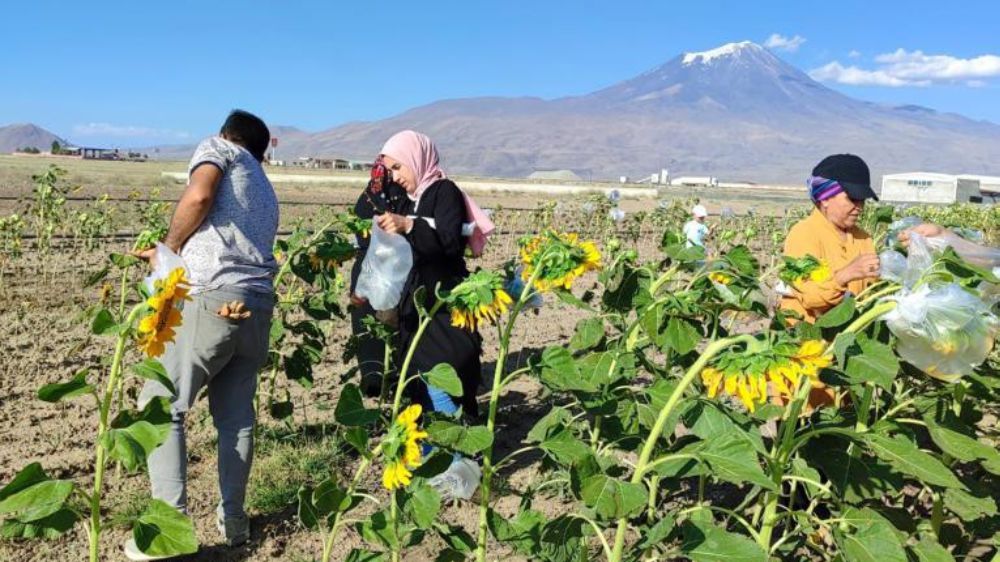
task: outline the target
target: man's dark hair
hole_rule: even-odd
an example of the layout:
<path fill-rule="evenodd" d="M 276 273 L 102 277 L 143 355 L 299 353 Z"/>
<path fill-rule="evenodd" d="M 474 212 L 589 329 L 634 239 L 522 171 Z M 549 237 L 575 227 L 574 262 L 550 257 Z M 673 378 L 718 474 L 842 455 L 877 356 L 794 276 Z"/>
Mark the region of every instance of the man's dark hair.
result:
<path fill-rule="evenodd" d="M 259 161 L 263 161 L 270 142 L 270 132 L 263 120 L 247 111 L 236 109 L 230 113 L 220 130 L 220 135 L 224 135 L 227 139 L 244 147 Z"/>

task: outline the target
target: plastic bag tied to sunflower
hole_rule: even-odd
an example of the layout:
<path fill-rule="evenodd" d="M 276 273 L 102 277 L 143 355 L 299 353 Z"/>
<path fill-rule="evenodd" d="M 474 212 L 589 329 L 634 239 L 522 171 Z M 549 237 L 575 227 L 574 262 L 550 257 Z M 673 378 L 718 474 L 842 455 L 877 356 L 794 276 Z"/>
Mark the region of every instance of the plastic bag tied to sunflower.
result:
<path fill-rule="evenodd" d="M 897 306 L 884 317 L 886 324 L 897 339 L 896 352 L 903 359 L 933 378 L 947 382 L 954 382 L 971 373 L 986 360 L 994 345 L 1000 324 L 986 301 L 955 283 L 922 283 L 922 278 L 934 265 L 934 254 L 956 243 L 944 237 L 927 238 L 915 233 L 911 237 L 906 257 L 892 248 L 880 253 L 882 279 L 899 283 L 903 287 L 901 291 L 886 299 L 896 301 Z M 920 223 L 919 219 L 911 217 L 890 225 L 889 245 L 894 245 L 899 233 Z M 988 299 L 990 288 L 981 283 L 980 293 Z"/>
<path fill-rule="evenodd" d="M 896 351 L 900 357 L 932 377 L 947 382 L 954 382 L 968 374 L 985 361 L 993 347 L 1000 325 L 985 302 L 953 283 L 934 288 L 924 284 L 912 291 L 906 291 L 896 298 L 898 305 L 885 316 L 886 324 L 897 339 Z"/>

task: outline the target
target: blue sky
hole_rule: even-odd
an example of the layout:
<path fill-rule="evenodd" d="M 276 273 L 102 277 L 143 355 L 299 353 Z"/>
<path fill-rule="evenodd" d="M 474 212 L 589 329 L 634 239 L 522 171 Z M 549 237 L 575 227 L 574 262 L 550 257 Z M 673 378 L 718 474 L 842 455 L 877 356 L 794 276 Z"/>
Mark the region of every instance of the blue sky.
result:
<path fill-rule="evenodd" d="M 79 143 L 132 146 L 191 142 L 217 129 L 228 110 L 237 106 L 258 113 L 269 122 L 316 131 L 347 122 L 383 118 L 438 99 L 488 95 L 556 97 L 586 93 L 633 76 L 686 51 L 698 51 L 745 39 L 769 45 L 776 54 L 842 92 L 862 99 L 895 104 L 912 103 L 1000 123 L 1000 1 L 922 2 L 840 0 L 836 2 L 585 1 L 557 2 L 508 0 L 501 2 L 301 2 L 205 1 L 69 3 L 38 0 L 6 8 L 0 27 L 0 124 L 31 121 Z"/>

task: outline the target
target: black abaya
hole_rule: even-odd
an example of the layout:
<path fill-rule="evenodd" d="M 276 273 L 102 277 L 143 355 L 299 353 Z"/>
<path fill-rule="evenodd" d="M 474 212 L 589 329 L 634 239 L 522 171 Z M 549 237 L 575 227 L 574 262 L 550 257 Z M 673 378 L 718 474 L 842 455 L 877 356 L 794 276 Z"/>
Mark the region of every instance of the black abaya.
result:
<path fill-rule="evenodd" d="M 436 301 L 436 290 L 450 290 L 469 275 L 464 258 L 466 239 L 462 234 L 463 225 L 467 220 L 464 198 L 458 187 L 449 180 L 443 178 L 426 189 L 417 205 L 408 199 L 403 201 L 398 214 L 414 217 L 413 229 L 406 235 L 414 254 L 414 266 L 408 279 L 400 305 L 400 365 L 419 326 L 419 316 L 414 301 L 416 290 L 424 288 L 425 308 L 429 310 Z M 476 394 L 481 378 L 481 339 L 478 333 L 452 326 L 448 309 L 442 306 L 428 326 L 417 346 L 411 365 L 410 373 L 424 373 L 441 363 L 449 363 L 456 371 L 463 384 L 463 396 L 455 401 L 467 415 L 475 416 L 477 412 Z M 428 410 L 434 409 L 425 384 L 419 380 L 406 386 L 411 399 Z"/>

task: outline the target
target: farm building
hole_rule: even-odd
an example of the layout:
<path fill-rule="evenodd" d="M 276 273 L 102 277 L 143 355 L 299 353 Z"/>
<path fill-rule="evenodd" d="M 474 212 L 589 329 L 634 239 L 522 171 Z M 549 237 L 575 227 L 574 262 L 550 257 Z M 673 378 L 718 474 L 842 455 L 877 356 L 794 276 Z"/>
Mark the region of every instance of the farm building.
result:
<path fill-rule="evenodd" d="M 709 186 L 718 186 L 719 182 L 716 177 L 702 176 L 683 176 L 672 179 L 670 183 L 671 186 L 684 186 L 688 187 Z"/>
<path fill-rule="evenodd" d="M 120 157 L 118 149 L 114 149 L 91 147 L 72 147 L 77 150 L 78 150 L 83 159 L 117 160 Z"/>
<path fill-rule="evenodd" d="M 306 168 L 319 169 L 334 169 L 334 159 L 307 157 L 300 157 L 291 163 L 293 166 Z"/>
<path fill-rule="evenodd" d="M 880 197 L 881 200 L 889 202 L 946 204 L 958 202 L 982 202 L 979 180 L 947 174 L 921 172 L 906 173 L 883 175 Z"/>
<path fill-rule="evenodd" d="M 988 192 L 995 194 L 1000 194 L 1000 176 L 989 176 L 969 174 L 962 174 L 957 177 L 964 179 L 969 179 L 978 181 L 980 190 L 984 195 Z"/>

